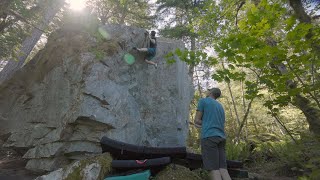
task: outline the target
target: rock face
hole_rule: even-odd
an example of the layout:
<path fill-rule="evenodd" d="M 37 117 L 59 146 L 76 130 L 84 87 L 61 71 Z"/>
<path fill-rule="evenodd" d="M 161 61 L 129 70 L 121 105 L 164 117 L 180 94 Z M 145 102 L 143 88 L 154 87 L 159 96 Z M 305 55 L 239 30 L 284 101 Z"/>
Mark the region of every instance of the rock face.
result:
<path fill-rule="evenodd" d="M 57 31 L 50 36 L 46 47 L 42 50 L 26 65 L 9 80 L 0 85 L 0 133 L 12 133 L 5 145 L 9 147 L 24 148 L 28 150 L 24 156 L 28 161 L 27 168 L 33 170 L 41 170 L 52 171 L 75 160 L 101 152 L 99 141 L 104 135 L 117 140 L 138 145 L 155 146 L 185 146 L 188 128 L 189 106 L 193 93 L 191 78 L 187 74 L 187 65 L 176 58 L 176 63 L 168 65 L 164 57 L 169 52 L 185 46 L 180 42 L 166 39 L 158 38 L 158 48 L 155 60 L 158 64 L 158 68 L 144 63 L 144 54 L 135 52 L 132 47 L 146 47 L 144 30 L 131 27 L 116 25 L 107 25 L 99 28 L 97 32 L 91 33 L 83 31 L 78 27 L 67 27 Z M 132 61 L 130 54 L 136 59 Z"/>

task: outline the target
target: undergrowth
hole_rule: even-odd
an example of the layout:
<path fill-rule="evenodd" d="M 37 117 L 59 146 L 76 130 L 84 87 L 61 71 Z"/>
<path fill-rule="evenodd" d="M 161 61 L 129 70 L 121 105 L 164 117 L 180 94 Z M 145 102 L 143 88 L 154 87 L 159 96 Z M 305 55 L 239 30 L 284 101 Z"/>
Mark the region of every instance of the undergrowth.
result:
<path fill-rule="evenodd" d="M 267 173 L 270 172 L 276 176 L 280 176 L 297 177 L 302 180 L 307 179 L 315 180 L 320 178 L 320 139 L 312 135 L 308 134 L 301 134 L 300 138 L 295 140 L 295 141 L 290 138 L 285 138 L 281 140 L 275 141 L 269 141 L 241 142 L 237 144 L 229 142 L 226 150 L 228 159 L 236 159 L 244 161 L 248 167 L 254 169 L 263 171 Z"/>
<path fill-rule="evenodd" d="M 320 138 L 307 133 L 302 133 L 293 140 L 289 137 L 284 137 L 281 139 L 272 139 L 266 140 L 252 139 L 235 143 L 230 139 L 227 140 L 226 149 L 227 159 L 232 160 L 239 160 L 245 162 L 245 167 L 254 172 L 273 175 L 274 176 L 280 176 L 295 177 L 300 180 L 316 180 L 320 179 Z M 194 151 L 200 153 L 200 142 L 198 143 L 192 139 L 195 143 L 188 143 Z"/>

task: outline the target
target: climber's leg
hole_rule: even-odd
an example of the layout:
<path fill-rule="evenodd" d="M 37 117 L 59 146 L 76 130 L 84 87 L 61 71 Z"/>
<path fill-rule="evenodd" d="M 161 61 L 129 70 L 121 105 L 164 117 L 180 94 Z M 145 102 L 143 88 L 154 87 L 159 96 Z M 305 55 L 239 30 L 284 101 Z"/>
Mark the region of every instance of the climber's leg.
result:
<path fill-rule="evenodd" d="M 156 67 L 157 67 L 157 63 L 150 61 L 146 59 L 145 58 L 145 62 L 149 64 L 154 65 Z"/>
<path fill-rule="evenodd" d="M 231 178 L 229 174 L 227 169 L 221 168 L 219 169 L 222 179 L 225 180 L 231 180 Z"/>
<path fill-rule="evenodd" d="M 222 180 L 221 175 L 219 170 L 214 170 L 210 171 L 210 180 Z"/>
<path fill-rule="evenodd" d="M 137 48 L 137 51 L 142 52 L 148 52 L 148 48 Z"/>
<path fill-rule="evenodd" d="M 147 54 L 145 60 L 146 63 L 156 66 L 154 67 L 157 68 L 157 63 L 151 61 L 155 56 L 156 55 L 155 50 L 155 48 L 148 48 L 147 50 Z"/>

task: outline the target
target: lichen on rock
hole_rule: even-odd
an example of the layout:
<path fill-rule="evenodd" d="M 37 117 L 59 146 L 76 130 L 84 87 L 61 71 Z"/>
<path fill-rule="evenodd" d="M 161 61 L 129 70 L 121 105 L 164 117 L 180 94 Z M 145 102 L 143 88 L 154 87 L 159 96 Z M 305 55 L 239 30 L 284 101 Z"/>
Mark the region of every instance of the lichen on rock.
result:
<path fill-rule="evenodd" d="M 169 165 L 163 170 L 156 175 L 154 179 L 157 180 L 204 180 L 195 172 L 194 172 L 183 166 L 172 164 L 170 165 Z"/>

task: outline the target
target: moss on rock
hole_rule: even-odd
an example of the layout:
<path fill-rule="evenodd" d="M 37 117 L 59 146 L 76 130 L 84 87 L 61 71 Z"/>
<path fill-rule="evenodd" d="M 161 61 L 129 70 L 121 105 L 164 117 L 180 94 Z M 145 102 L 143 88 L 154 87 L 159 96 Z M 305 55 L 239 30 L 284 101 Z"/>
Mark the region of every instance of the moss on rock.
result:
<path fill-rule="evenodd" d="M 93 163 L 98 163 L 101 167 L 100 173 L 99 174 L 98 179 L 103 180 L 106 175 L 110 172 L 112 168 L 111 166 L 112 158 L 109 153 L 104 153 L 104 154 L 96 156 L 92 158 L 89 158 L 81 160 L 77 163 L 73 164 L 71 168 L 71 172 L 63 179 L 68 180 L 78 180 L 83 179 L 83 171 L 86 166 L 88 166 Z"/>
<path fill-rule="evenodd" d="M 167 166 L 166 168 L 156 175 L 155 180 L 187 180 L 185 179 L 192 180 L 202 180 L 202 178 L 196 173 L 192 171 L 185 167 L 178 165 L 170 164 L 172 165 Z"/>

